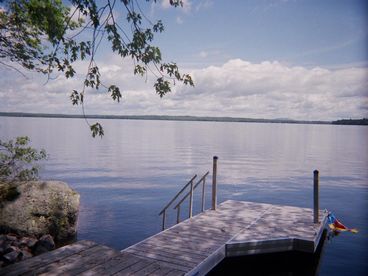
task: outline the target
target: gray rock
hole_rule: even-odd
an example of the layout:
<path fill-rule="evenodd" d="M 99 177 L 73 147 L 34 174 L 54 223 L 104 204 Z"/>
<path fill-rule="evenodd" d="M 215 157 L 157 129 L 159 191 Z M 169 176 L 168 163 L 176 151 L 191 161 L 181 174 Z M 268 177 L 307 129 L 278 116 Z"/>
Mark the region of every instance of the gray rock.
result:
<path fill-rule="evenodd" d="M 0 237 L 0 249 L 6 242 L 6 240 L 5 235 L 2 235 Z M 4 238 L 1 237 L 2 236 L 4 236 Z"/>
<path fill-rule="evenodd" d="M 10 229 L 18 234 L 27 235 L 41 236 L 45 234 L 50 234 L 58 241 L 64 241 L 73 238 L 76 234 L 77 221 L 79 208 L 79 194 L 69 187 L 66 183 L 58 181 L 32 181 L 28 182 L 22 182 L 17 184 L 17 189 L 20 194 L 15 200 L 2 202 L 0 206 L 0 228 L 5 229 Z"/>
<path fill-rule="evenodd" d="M 6 247 L 4 251 L 4 255 L 5 254 L 16 251 L 18 252 L 20 251 L 18 247 L 9 245 L 9 246 Z"/>
<path fill-rule="evenodd" d="M 5 241 L 1 243 L 0 246 L 0 251 L 2 255 L 11 244 L 9 243 L 11 242 L 6 241 Z"/>
<path fill-rule="evenodd" d="M 23 260 L 28 259 L 32 257 L 33 257 L 32 253 L 26 250 L 21 250 L 21 255 L 20 259 Z"/>
<path fill-rule="evenodd" d="M 37 243 L 42 245 L 44 247 L 49 250 L 53 250 L 55 248 L 55 244 L 53 239 L 51 235 L 47 234 L 48 235 L 43 235 L 39 240 Z"/>
<path fill-rule="evenodd" d="M 13 263 L 17 261 L 20 254 L 20 251 L 12 251 L 8 253 L 4 255 L 3 254 L 3 259 L 8 263 Z"/>
<path fill-rule="evenodd" d="M 11 234 L 7 235 L 6 234 L 6 238 L 8 241 L 12 241 L 12 242 L 17 240 L 17 237 L 14 235 L 9 235 Z"/>
<path fill-rule="evenodd" d="M 30 248 L 32 248 L 37 243 L 37 239 L 30 237 L 22 237 L 20 241 L 20 244 L 21 246 L 24 245 Z"/>
<path fill-rule="evenodd" d="M 43 243 L 37 243 L 34 248 L 33 253 L 36 256 L 47 252 L 50 251 L 48 247 L 47 249 L 46 245 L 45 247 Z"/>

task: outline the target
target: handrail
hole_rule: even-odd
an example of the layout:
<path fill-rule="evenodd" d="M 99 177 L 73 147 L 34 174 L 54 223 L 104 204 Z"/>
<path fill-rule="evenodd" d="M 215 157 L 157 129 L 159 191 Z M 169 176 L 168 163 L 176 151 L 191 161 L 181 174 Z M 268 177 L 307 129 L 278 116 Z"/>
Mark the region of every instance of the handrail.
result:
<path fill-rule="evenodd" d="M 193 187 L 193 183 L 191 183 L 191 188 L 189 192 L 180 200 L 174 208 L 175 209 L 177 209 L 177 223 L 181 222 L 180 221 L 180 209 L 181 205 L 188 196 L 190 196 L 189 207 L 189 218 L 193 217 L 192 216 L 193 202 L 193 194 L 194 190 L 201 182 L 203 183 L 202 192 L 202 213 L 204 210 L 204 205 L 205 195 L 204 197 L 205 189 L 205 182 L 206 178 L 209 173 L 209 170 L 207 173 L 203 175 L 199 181 Z"/>
<path fill-rule="evenodd" d="M 179 205 L 182 205 L 180 204 L 184 202 L 183 201 L 190 195 L 190 192 L 189 192 L 176 204 L 178 205 L 175 205 L 174 209 L 177 209 Z M 204 174 L 200 180 L 198 180 L 198 181 L 194 186 L 193 190 L 206 178 L 209 173 L 209 170 L 205 175 Z"/>
<path fill-rule="evenodd" d="M 178 192 L 164 208 L 160 211 L 159 215 L 163 214 L 162 230 L 165 230 L 165 226 L 166 214 L 167 209 L 179 196 L 190 184 L 190 190 L 176 205 L 173 209 L 177 209 L 177 223 L 181 222 L 180 221 L 180 210 L 181 205 L 188 196 L 190 196 L 189 203 L 189 218 L 191 218 L 193 214 L 193 200 L 194 196 L 193 196 L 195 188 L 202 183 L 202 198 L 201 211 L 203 212 L 205 208 L 205 192 L 206 178 L 209 174 L 209 171 L 207 171 L 194 186 L 193 182 L 197 175 L 194 175 L 188 183 Z M 217 161 L 218 157 L 213 155 L 213 163 L 212 186 L 212 210 L 216 210 L 217 199 L 216 192 L 217 165 Z"/>
<path fill-rule="evenodd" d="M 166 212 L 167 209 L 178 197 L 188 186 L 189 185 L 191 185 L 191 192 L 193 188 L 193 181 L 197 176 L 198 175 L 194 175 L 188 183 L 177 193 L 174 197 L 162 210 L 159 214 L 159 215 L 163 214 L 162 230 L 166 229 L 165 228 Z"/>
<path fill-rule="evenodd" d="M 190 185 L 193 180 L 198 176 L 196 175 L 194 175 L 190 181 L 177 193 L 174 197 L 162 210 L 159 214 L 160 215 L 170 206 L 185 189 L 188 185 Z"/>

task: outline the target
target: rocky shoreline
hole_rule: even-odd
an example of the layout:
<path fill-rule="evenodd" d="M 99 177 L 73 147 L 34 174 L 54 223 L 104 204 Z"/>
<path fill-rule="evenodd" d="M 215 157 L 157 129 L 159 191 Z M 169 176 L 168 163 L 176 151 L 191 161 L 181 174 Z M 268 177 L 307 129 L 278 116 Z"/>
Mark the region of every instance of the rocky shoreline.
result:
<path fill-rule="evenodd" d="M 27 259 L 49 251 L 55 249 L 55 243 L 53 237 L 49 234 L 41 236 L 38 240 L 35 236 L 23 236 L 17 235 L 13 233 L 7 234 L 0 234 L 0 267 L 3 267 L 13 263 Z"/>
<path fill-rule="evenodd" d="M 55 249 L 55 242 L 58 247 L 68 243 L 74 240 L 76 236 L 78 214 L 79 208 L 79 194 L 75 191 L 66 183 L 58 181 L 27 181 L 29 182 L 9 183 L 0 183 L 0 267 L 35 256 L 48 251 Z"/>

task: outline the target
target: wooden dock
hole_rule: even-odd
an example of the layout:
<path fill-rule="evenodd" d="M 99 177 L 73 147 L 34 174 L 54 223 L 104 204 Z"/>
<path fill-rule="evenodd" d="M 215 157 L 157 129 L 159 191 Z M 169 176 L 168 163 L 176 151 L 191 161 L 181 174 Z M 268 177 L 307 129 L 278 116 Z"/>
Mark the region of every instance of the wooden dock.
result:
<path fill-rule="evenodd" d="M 313 223 L 313 209 L 229 200 L 218 205 L 216 210 L 208 210 L 180 223 L 119 252 L 106 246 L 99 245 L 90 241 L 81 241 L 1 269 L 0 275 L 144 275 L 205 275 L 226 257 L 275 252 L 292 251 L 315 252 L 326 224 L 327 213 L 320 211 L 320 223 Z"/>

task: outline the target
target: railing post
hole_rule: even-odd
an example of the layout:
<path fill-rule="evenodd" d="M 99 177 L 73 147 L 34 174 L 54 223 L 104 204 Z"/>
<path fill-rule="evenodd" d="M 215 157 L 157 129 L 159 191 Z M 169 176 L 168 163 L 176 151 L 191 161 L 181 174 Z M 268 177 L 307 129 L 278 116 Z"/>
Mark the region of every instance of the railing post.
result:
<path fill-rule="evenodd" d="M 165 230 L 165 224 L 166 214 L 166 210 L 164 210 L 163 214 L 161 215 L 163 215 L 162 230 L 162 231 Z"/>
<path fill-rule="evenodd" d="M 212 183 L 212 210 L 216 210 L 217 202 L 217 162 L 218 158 L 219 157 L 215 156 L 213 158 L 213 166 Z"/>
<path fill-rule="evenodd" d="M 181 222 L 180 221 L 180 204 L 177 209 L 177 223 Z"/>
<path fill-rule="evenodd" d="M 313 172 L 314 176 L 314 186 L 313 190 L 314 196 L 314 210 L 313 214 L 314 218 L 314 223 L 319 223 L 319 172 L 320 171 L 316 170 Z"/>
<path fill-rule="evenodd" d="M 193 217 L 192 216 L 193 200 L 193 180 L 190 185 L 190 195 L 189 210 L 189 218 Z"/>
<path fill-rule="evenodd" d="M 206 178 L 207 177 L 203 178 L 202 193 L 202 209 L 201 207 L 202 211 L 201 209 L 202 213 L 204 211 L 205 203 L 205 182 Z"/>

